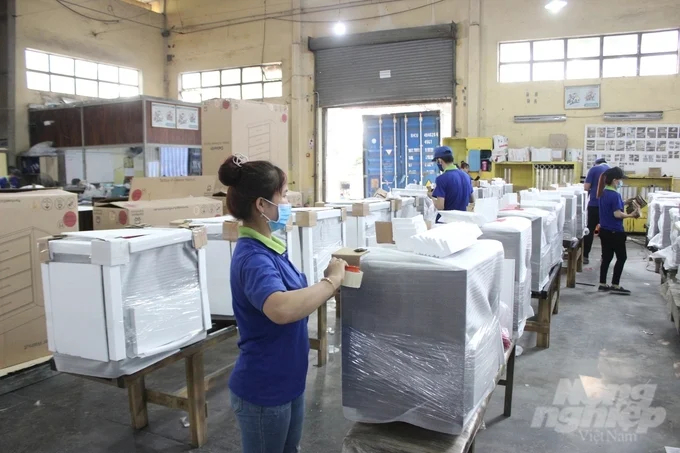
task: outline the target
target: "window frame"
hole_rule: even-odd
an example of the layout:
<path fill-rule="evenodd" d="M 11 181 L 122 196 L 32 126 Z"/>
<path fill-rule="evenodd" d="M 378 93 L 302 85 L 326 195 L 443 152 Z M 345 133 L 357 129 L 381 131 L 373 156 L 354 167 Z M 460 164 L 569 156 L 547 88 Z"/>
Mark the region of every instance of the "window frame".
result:
<path fill-rule="evenodd" d="M 179 74 L 178 87 L 178 98 L 184 102 L 196 103 L 194 100 L 184 99 L 184 93 L 190 92 L 197 93 L 202 102 L 209 99 L 203 99 L 203 90 L 211 88 L 218 88 L 221 96 L 225 88 L 233 88 L 238 87 L 240 97 L 237 99 L 243 99 L 243 87 L 251 85 L 260 85 L 262 93 L 262 97 L 258 98 L 249 98 L 245 100 L 255 100 L 278 99 L 283 97 L 283 66 L 282 62 L 269 62 L 271 63 L 258 64 L 235 67 L 230 67 L 215 69 L 209 69 L 198 71 L 188 71 Z M 262 77 L 260 81 L 254 81 L 244 82 L 244 71 L 260 67 Z M 271 83 L 281 83 L 281 95 L 273 97 L 265 97 L 265 85 Z M 219 85 L 203 86 L 203 73 L 219 72 Z M 223 83 L 222 71 L 233 71 L 239 70 L 239 83 Z M 184 76 L 198 74 L 200 83 L 198 87 L 188 88 L 183 88 Z M 276 66 L 277 65 L 282 75 L 278 78 L 267 78 L 265 68 Z"/>
<path fill-rule="evenodd" d="M 28 87 L 28 80 L 27 85 L 28 90 L 67 96 L 76 96 L 94 99 L 126 99 L 142 95 L 142 72 L 140 69 L 97 61 L 54 53 L 28 47 L 24 49 L 24 71 L 27 78 L 29 73 L 34 73 L 47 75 L 49 83 L 49 89 L 46 91 Z M 130 88 L 136 88 L 138 92 L 137 95 L 122 97 L 119 94 L 116 98 L 100 96 L 100 87 L 101 83 L 106 83 L 113 84 L 118 86 L 118 94 L 121 90 L 121 87 Z M 66 58 L 73 61 L 73 75 L 68 75 L 56 72 L 52 72 L 51 61 L 51 57 Z M 52 76 L 65 77 L 73 80 L 73 94 L 54 91 L 52 89 Z M 39 53 L 47 56 L 47 70 L 28 68 L 27 52 Z M 99 71 L 99 65 L 114 67 L 118 70 L 118 82 L 111 82 L 100 78 Z M 97 73 L 95 78 L 87 77 L 78 75 L 78 68 L 77 61 L 96 65 Z M 96 83 L 97 95 L 93 96 L 88 95 L 78 94 L 78 80 Z M 137 85 L 133 85 L 120 82 L 120 69 L 133 71 L 137 72 Z"/>
<path fill-rule="evenodd" d="M 640 77 L 649 77 L 641 74 L 641 63 L 643 57 L 663 56 L 674 55 L 677 61 L 675 75 L 680 74 L 680 28 L 670 28 L 672 29 L 653 30 L 634 32 L 569 37 L 537 39 L 531 40 L 498 42 L 497 83 L 514 83 L 541 82 L 545 80 L 534 80 L 534 64 L 564 62 L 564 73 L 562 79 L 549 81 L 560 81 L 587 80 L 609 78 Z M 676 51 L 642 53 L 642 40 L 644 35 L 672 31 L 678 31 L 678 45 Z M 619 55 L 604 55 L 604 46 L 605 38 L 616 36 L 627 36 L 630 35 L 637 35 L 637 48 L 635 53 L 627 53 Z M 568 44 L 571 39 L 595 38 L 599 39 L 599 56 L 571 58 L 568 55 Z M 620 76 L 604 77 L 604 60 L 611 60 L 620 58 L 636 58 L 636 72 L 634 76 Z M 564 45 L 564 57 L 558 59 L 534 60 L 534 43 L 562 40 Z M 599 72 L 598 77 L 590 78 L 567 78 L 568 72 L 569 61 L 599 61 Z M 501 62 L 501 49 L 504 44 L 513 44 L 516 43 L 529 43 L 529 59 L 523 61 Z M 520 81 L 501 81 L 501 67 L 514 64 L 529 64 L 529 79 Z"/>

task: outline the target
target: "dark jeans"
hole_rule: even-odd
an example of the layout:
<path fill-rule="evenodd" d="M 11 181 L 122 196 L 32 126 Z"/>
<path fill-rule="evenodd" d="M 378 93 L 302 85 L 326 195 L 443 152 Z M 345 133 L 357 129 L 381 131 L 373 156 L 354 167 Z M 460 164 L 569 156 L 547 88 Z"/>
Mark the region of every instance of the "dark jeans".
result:
<path fill-rule="evenodd" d="M 242 453 L 295 453 L 300 451 L 299 443 L 301 439 L 305 408 L 304 399 L 304 394 L 292 401 L 284 405 L 271 407 L 254 405 L 242 399 L 230 391 L 231 405 L 240 426 L 242 442 Z"/>
<path fill-rule="evenodd" d="M 587 211 L 587 226 L 589 233 L 584 239 L 584 250 L 583 252 L 584 258 L 588 258 L 591 250 L 595 231 L 596 227 L 599 223 L 599 207 L 595 206 L 588 206 Z"/>
<path fill-rule="evenodd" d="M 626 249 L 626 242 L 627 234 L 624 232 L 617 232 L 609 230 L 605 230 L 601 228 L 599 233 L 602 249 L 602 261 L 600 271 L 600 283 L 606 285 L 608 269 L 615 254 L 616 256 L 616 261 L 613 274 L 612 285 L 619 285 L 620 279 L 627 256 Z"/>

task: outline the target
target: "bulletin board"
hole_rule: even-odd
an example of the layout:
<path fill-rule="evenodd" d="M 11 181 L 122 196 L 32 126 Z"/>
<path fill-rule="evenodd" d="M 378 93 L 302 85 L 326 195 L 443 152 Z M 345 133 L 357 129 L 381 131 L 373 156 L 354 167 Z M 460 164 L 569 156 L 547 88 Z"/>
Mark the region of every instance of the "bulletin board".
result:
<path fill-rule="evenodd" d="M 625 171 L 632 171 L 642 175 L 647 175 L 650 167 L 662 167 L 662 173 L 671 176 L 680 176 L 680 124 L 657 124 L 623 124 L 619 125 L 603 124 L 588 125 L 585 127 L 584 160 L 583 170 L 584 174 L 594 165 L 594 161 L 599 158 L 605 158 L 610 165 L 620 167 Z"/>

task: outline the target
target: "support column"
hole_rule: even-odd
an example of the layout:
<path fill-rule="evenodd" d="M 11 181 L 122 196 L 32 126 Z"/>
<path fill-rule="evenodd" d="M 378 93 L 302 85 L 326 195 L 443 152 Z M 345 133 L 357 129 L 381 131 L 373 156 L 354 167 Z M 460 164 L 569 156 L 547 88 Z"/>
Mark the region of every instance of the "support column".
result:
<path fill-rule="evenodd" d="M 469 0 L 469 31 L 468 54 L 468 72 L 467 95 L 468 110 L 467 119 L 467 135 L 471 137 L 478 137 L 480 133 L 481 77 L 481 0 Z"/>

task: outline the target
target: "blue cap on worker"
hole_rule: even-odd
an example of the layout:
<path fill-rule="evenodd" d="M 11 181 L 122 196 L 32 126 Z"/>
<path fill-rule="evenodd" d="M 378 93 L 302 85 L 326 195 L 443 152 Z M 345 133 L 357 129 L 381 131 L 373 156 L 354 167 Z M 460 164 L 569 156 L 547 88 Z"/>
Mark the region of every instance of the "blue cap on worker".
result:
<path fill-rule="evenodd" d="M 606 163 L 606 159 L 604 158 L 597 158 L 599 159 L 595 160 L 595 164 L 598 165 L 604 163 Z"/>
<path fill-rule="evenodd" d="M 453 153 L 450 147 L 446 146 L 440 146 L 434 149 L 434 156 L 432 160 L 433 162 L 440 158 L 443 158 L 448 156 L 453 157 Z"/>

